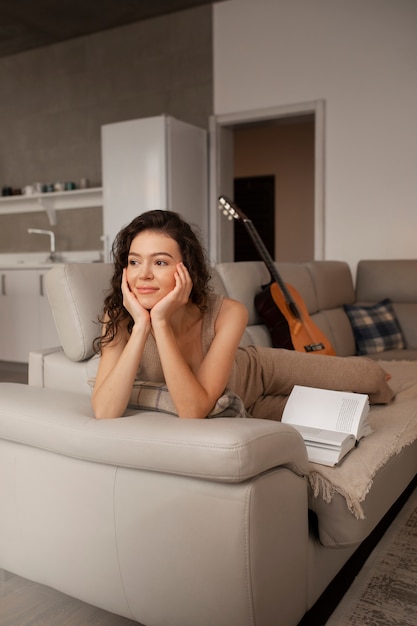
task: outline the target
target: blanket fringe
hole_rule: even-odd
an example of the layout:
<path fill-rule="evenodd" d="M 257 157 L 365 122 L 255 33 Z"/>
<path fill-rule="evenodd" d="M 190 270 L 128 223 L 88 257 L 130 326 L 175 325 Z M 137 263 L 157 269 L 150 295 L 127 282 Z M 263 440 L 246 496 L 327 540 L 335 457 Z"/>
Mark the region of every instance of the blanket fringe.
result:
<path fill-rule="evenodd" d="M 315 471 L 309 473 L 309 483 L 314 497 L 316 498 L 320 495 L 326 503 L 330 504 L 336 492 L 345 498 L 348 509 L 355 517 L 357 519 L 365 519 L 365 517 L 363 509 L 359 502 L 354 500 L 348 493 L 343 490 L 337 489 L 334 486 L 330 481 Z M 367 491 L 368 492 L 371 486 L 369 484 Z"/>

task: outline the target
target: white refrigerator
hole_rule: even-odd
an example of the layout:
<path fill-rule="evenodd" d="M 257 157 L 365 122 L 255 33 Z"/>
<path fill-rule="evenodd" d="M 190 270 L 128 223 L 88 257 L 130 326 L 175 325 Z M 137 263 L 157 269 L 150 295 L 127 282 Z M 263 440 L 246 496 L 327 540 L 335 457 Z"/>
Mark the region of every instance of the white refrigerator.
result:
<path fill-rule="evenodd" d="M 105 261 L 111 261 L 111 247 L 117 232 L 134 218 L 145 211 L 157 209 L 172 210 L 179 213 L 188 221 L 199 228 L 204 246 L 208 246 L 208 143 L 207 131 L 169 116 L 164 115 L 133 120 L 104 125 L 101 130 L 103 193 L 103 244 Z"/>

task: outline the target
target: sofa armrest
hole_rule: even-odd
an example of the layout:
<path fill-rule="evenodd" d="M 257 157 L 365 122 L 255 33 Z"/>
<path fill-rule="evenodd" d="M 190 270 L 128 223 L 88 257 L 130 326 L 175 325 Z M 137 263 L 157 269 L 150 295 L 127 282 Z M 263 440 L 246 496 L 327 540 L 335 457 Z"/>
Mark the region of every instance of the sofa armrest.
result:
<path fill-rule="evenodd" d="M 62 351 L 62 348 L 59 346 L 55 347 L 28 353 L 29 355 L 28 383 L 30 386 L 37 387 L 44 387 L 44 360 L 47 355 Z"/>
<path fill-rule="evenodd" d="M 97 371 L 99 360 L 98 356 L 79 362 L 72 361 L 65 354 L 62 348 L 47 350 L 31 353 L 29 357 L 29 385 L 32 386 L 82 393 L 90 397 L 92 389 L 89 382 L 95 378 Z"/>
<path fill-rule="evenodd" d="M 149 411 L 136 412 L 130 411 L 124 418 L 111 420 L 96 420 L 93 416 L 89 397 L 84 394 L 5 383 L 1 385 L 0 438 L 47 450 L 67 456 L 110 465 L 190 476 L 223 482 L 241 482 L 278 466 L 285 466 L 298 475 L 304 476 L 309 472 L 305 445 L 299 433 L 291 427 L 277 422 L 247 418 L 223 418 L 199 420 L 180 419 L 171 415 Z"/>

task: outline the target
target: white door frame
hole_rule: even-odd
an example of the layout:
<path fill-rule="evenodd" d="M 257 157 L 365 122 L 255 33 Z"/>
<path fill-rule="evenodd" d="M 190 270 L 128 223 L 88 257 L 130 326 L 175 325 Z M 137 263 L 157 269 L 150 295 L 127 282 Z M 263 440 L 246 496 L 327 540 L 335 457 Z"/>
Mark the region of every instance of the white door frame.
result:
<path fill-rule="evenodd" d="M 325 214 L 324 209 L 325 145 L 325 100 L 318 100 L 309 102 L 222 115 L 212 116 L 210 120 L 209 143 L 210 150 L 209 157 L 210 168 L 209 179 L 209 256 L 212 263 L 233 260 L 233 250 L 230 244 L 232 237 L 231 225 L 220 214 L 217 208 L 217 200 L 220 193 L 232 195 L 233 183 L 232 166 L 228 161 L 233 159 L 233 149 L 229 144 L 231 134 L 224 131 L 231 131 L 236 125 L 273 120 L 280 118 L 313 113 L 315 117 L 314 194 L 314 260 L 324 260 L 325 240 L 325 231 L 324 226 Z"/>

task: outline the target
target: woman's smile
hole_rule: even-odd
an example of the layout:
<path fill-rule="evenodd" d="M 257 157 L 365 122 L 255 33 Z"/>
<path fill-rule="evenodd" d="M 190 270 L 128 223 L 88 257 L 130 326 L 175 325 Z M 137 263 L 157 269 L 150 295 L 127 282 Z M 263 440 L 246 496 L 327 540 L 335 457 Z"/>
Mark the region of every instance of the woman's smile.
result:
<path fill-rule="evenodd" d="M 131 290 L 140 304 L 149 311 L 170 291 L 163 289 L 158 288 L 160 287 L 139 285 L 135 286 Z"/>

